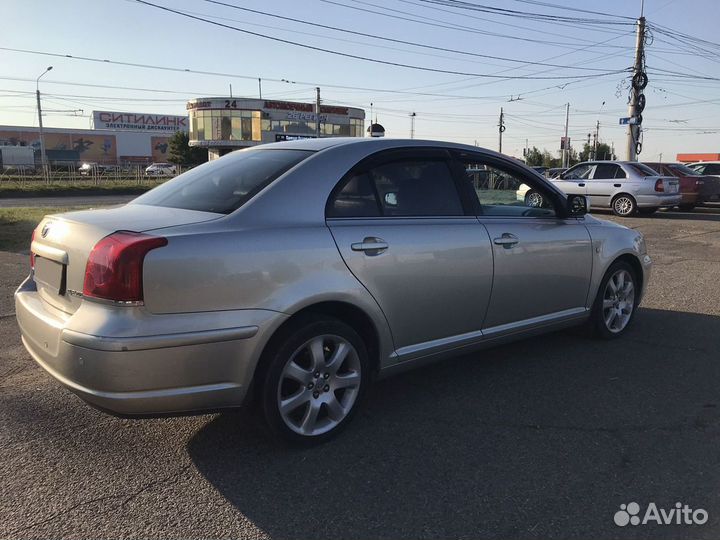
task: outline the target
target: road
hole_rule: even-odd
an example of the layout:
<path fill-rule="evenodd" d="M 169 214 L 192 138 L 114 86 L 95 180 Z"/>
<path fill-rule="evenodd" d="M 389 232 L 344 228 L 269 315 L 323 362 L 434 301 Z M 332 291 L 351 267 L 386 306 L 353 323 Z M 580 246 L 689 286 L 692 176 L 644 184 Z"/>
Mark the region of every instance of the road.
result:
<path fill-rule="evenodd" d="M 0 538 L 166 537 L 363 539 L 368 538 L 717 538 L 720 534 L 720 361 L 720 211 L 689 214 L 663 213 L 648 218 L 616 219 L 645 233 L 655 265 L 648 293 L 630 331 L 621 339 L 604 343 L 573 332 L 561 332 L 447 361 L 377 383 L 364 410 L 340 437 L 319 448 L 298 450 L 274 446 L 249 412 L 154 420 L 120 420 L 91 409 L 44 374 L 22 348 L 10 301 L 11 291 L 26 271 L 25 255 L 0 253 L 0 331 L 3 337 L 0 362 Z M 705 525 L 614 525 L 613 516 L 620 506 L 635 501 L 644 507 L 651 502 L 669 510 L 678 501 L 709 512 Z"/>
<path fill-rule="evenodd" d="M 80 206 L 109 205 L 123 204 L 137 197 L 139 195 L 110 195 L 88 196 L 84 195 L 82 196 L 33 197 L 0 198 L 0 208 L 7 207 L 47 207 L 51 206 L 66 207 Z"/>

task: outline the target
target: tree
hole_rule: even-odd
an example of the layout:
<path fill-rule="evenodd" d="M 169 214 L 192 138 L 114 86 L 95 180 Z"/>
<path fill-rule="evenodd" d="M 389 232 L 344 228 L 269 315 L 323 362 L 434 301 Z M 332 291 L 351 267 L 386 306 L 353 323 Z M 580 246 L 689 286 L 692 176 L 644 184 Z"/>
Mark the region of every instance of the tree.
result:
<path fill-rule="evenodd" d="M 597 160 L 614 160 L 618 158 L 612 153 L 610 146 L 604 143 L 598 143 L 597 148 L 597 153 L 594 159 Z M 580 152 L 579 157 L 580 161 L 587 161 L 591 159 L 593 155 L 593 146 L 589 144 L 585 143 L 582 151 Z"/>
<path fill-rule="evenodd" d="M 177 131 L 169 140 L 169 155 L 168 160 L 173 163 L 185 166 L 197 165 L 206 162 L 208 159 L 207 150 L 202 148 L 189 146 L 189 137 L 187 133 L 183 131 Z"/>
<path fill-rule="evenodd" d="M 530 149 L 529 149 L 525 156 L 525 161 L 528 166 L 539 166 L 543 165 L 543 153 L 536 147 L 534 146 Z"/>

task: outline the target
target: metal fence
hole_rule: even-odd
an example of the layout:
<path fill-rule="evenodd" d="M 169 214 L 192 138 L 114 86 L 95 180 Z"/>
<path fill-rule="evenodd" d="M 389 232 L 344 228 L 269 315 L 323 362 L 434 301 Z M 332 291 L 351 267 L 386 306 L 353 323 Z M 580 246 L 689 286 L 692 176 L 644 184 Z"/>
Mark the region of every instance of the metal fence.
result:
<path fill-rule="evenodd" d="M 95 168 L 82 170 L 74 165 L 69 165 L 61 167 L 48 166 L 45 174 L 41 167 L 33 168 L 20 168 L 0 170 L 0 184 L 17 186 L 22 187 L 43 184 L 82 185 L 90 185 L 99 186 L 113 184 L 142 185 L 151 185 L 165 181 L 175 176 L 171 174 L 147 174 L 145 170 L 147 165 L 107 166 L 102 168 Z M 177 167 L 178 174 L 189 169 L 189 167 Z"/>

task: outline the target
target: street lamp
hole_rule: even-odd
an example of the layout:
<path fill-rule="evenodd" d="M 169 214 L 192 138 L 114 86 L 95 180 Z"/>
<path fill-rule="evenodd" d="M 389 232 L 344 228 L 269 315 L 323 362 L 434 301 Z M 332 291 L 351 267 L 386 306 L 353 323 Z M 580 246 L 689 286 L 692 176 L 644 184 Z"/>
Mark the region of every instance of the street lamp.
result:
<path fill-rule="evenodd" d="M 43 128 L 42 119 L 41 100 L 39 88 L 39 80 L 47 73 L 53 69 L 53 66 L 48 66 L 44 72 L 37 77 L 36 82 L 36 94 L 38 114 L 39 130 L 41 150 L 41 164 L 46 182 L 49 180 L 47 172 L 47 163 L 45 145 Z"/>

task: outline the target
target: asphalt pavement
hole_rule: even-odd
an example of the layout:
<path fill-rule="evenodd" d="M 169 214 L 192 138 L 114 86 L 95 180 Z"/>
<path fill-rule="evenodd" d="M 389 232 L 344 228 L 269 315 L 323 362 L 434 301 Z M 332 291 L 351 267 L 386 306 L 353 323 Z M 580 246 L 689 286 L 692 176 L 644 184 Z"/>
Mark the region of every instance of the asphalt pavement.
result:
<path fill-rule="evenodd" d="M 93 410 L 44 374 L 23 349 L 12 313 L 11 292 L 26 272 L 27 256 L 0 252 L 0 538 L 168 537 L 361 539 L 372 538 L 662 538 L 675 539 L 718 538 L 720 529 L 720 211 L 704 210 L 694 213 L 661 212 L 651 217 L 615 220 L 644 232 L 655 264 L 647 295 L 628 334 L 615 341 L 598 341 L 573 331 L 556 333 L 446 361 L 377 383 L 365 408 L 341 436 L 320 447 L 299 450 L 275 446 L 249 411 L 158 420 L 121 420 Z M 708 511 L 705 525 L 615 525 L 613 515 L 630 501 L 670 509 L 678 502 Z"/>

